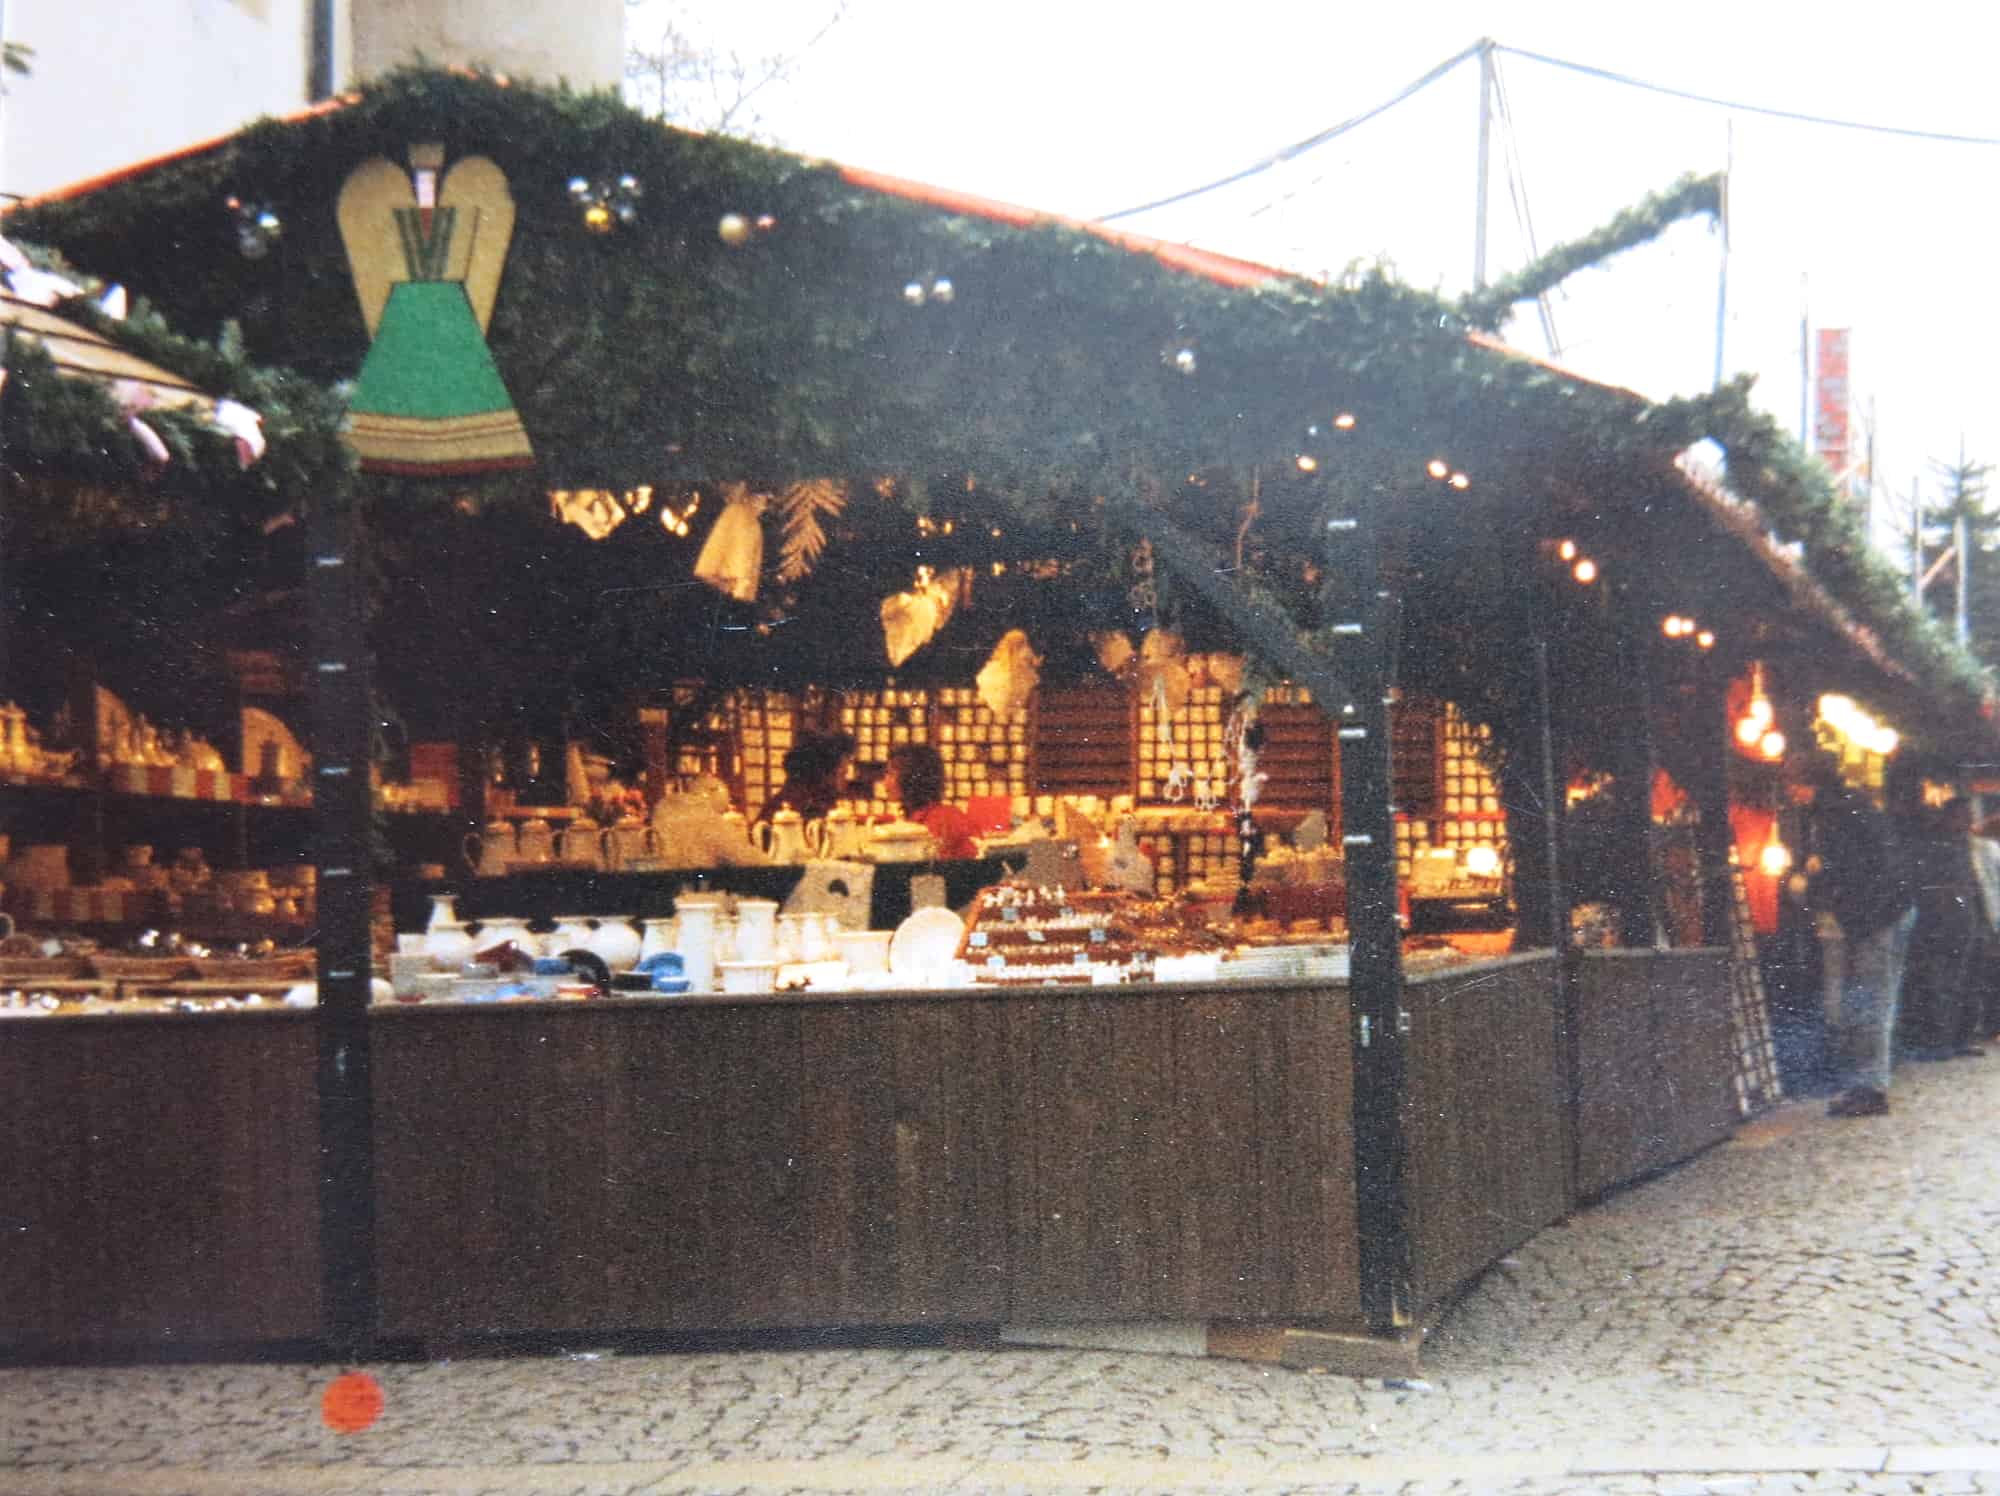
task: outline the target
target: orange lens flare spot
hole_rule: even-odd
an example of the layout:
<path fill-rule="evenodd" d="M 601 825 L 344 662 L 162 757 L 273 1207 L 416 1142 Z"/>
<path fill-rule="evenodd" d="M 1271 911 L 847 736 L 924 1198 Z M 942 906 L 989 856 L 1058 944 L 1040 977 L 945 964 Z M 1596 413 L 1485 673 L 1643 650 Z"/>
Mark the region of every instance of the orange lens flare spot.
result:
<path fill-rule="evenodd" d="M 322 1396 L 321 1413 L 326 1426 L 338 1433 L 358 1433 L 372 1426 L 383 1411 L 385 1400 L 381 1385 L 371 1376 L 360 1371 L 341 1374 L 328 1384 Z"/>

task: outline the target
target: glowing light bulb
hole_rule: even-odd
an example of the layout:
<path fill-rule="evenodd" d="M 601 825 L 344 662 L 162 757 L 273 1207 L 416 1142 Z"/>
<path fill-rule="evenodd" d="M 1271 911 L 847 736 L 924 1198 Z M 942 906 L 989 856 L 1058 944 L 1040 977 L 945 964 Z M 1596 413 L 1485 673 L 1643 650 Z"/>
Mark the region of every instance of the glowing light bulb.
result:
<path fill-rule="evenodd" d="M 1764 845 L 1759 854 L 1759 869 L 1766 875 L 1774 878 L 1782 876 L 1790 869 L 1792 857 L 1788 847 L 1774 838 Z"/>
<path fill-rule="evenodd" d="M 1699 648 L 1703 650 L 1711 649 L 1717 640 L 1713 630 L 1700 630 L 1696 636 L 1696 642 Z"/>
<path fill-rule="evenodd" d="M 1589 556 L 1577 559 L 1572 569 L 1572 574 L 1576 582 L 1587 585 L 1595 581 L 1598 575 L 1598 566 Z"/>
<path fill-rule="evenodd" d="M 1469 476 L 1462 472 L 1454 472 L 1449 479 L 1450 486 L 1456 490 L 1462 491 L 1469 488 Z"/>
<path fill-rule="evenodd" d="M 1738 743 L 1747 748 L 1755 746 L 1764 735 L 1765 725 L 1754 717 L 1746 715 L 1736 723 L 1735 734 Z"/>
<path fill-rule="evenodd" d="M 1563 539 L 1557 543 L 1557 553 L 1560 559 L 1566 562 L 1573 560 L 1578 555 L 1578 547 L 1572 539 Z"/>
<path fill-rule="evenodd" d="M 1500 861 L 1498 853 L 1492 846 L 1483 843 L 1470 846 L 1465 853 L 1465 868 L 1469 874 L 1479 877 L 1492 877 L 1500 872 Z"/>
<path fill-rule="evenodd" d="M 1296 459 L 1296 465 L 1301 472 L 1310 473 L 1316 471 L 1318 464 L 1316 458 L 1309 454 L 1300 454 Z"/>
<path fill-rule="evenodd" d="M 1427 470 L 1430 476 L 1436 479 L 1445 479 L 1450 471 L 1449 465 L 1442 458 L 1433 458 L 1427 465 Z"/>
<path fill-rule="evenodd" d="M 1356 417 L 1350 412 L 1340 412 L 1333 418 L 1333 423 L 1336 428 L 1342 430 L 1352 430 L 1356 424 Z"/>
<path fill-rule="evenodd" d="M 1786 739 L 1782 732 L 1773 729 L 1763 734 L 1758 743 L 1759 751 L 1767 760 L 1776 761 L 1783 757 L 1786 747 Z"/>
<path fill-rule="evenodd" d="M 1753 695 L 1746 708 L 1746 714 L 1750 719 L 1766 726 L 1775 719 L 1773 709 L 1769 699 L 1759 694 Z"/>

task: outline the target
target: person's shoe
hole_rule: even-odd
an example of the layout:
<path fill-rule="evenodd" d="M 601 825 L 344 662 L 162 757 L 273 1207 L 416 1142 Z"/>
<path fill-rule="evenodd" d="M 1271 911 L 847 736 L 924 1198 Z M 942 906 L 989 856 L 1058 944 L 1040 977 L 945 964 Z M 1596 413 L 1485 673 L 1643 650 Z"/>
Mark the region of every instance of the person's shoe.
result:
<path fill-rule="evenodd" d="M 1977 1058 L 1985 1056 L 1987 1050 L 1977 1045 L 1967 1044 L 1956 1047 L 1953 1052 L 1953 1057 L 1960 1057 Z"/>
<path fill-rule="evenodd" d="M 1846 1091 L 1828 1106 L 1828 1115 L 1832 1117 L 1849 1118 L 1885 1115 L 1890 1111 L 1889 1098 L 1885 1093 L 1872 1087 L 1858 1086 Z"/>

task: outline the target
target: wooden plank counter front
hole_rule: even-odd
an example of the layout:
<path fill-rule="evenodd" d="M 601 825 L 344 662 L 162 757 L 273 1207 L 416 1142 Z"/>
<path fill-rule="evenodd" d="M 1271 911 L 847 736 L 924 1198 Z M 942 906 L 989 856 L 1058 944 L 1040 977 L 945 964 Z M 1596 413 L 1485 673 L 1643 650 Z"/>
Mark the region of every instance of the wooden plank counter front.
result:
<path fill-rule="evenodd" d="M 1342 986 L 1290 983 L 551 1003 L 481 1007 L 377 1009 L 373 1031 L 380 1334 L 422 1338 L 505 1332 L 1308 1315 L 1359 1328 L 1348 998 Z"/>
<path fill-rule="evenodd" d="M 320 1219 L 317 1194 L 316 1013 L 277 1009 L 251 1013 L 75 1016 L 0 1021 L 0 1334 L 0 1349 L 27 1352 L 58 1346 L 158 1347 L 309 1339 L 321 1334 Z"/>
<path fill-rule="evenodd" d="M 1718 949 L 1592 950 L 1580 959 L 1573 1007 L 1576 1030 L 1578 1110 L 1577 1195 L 1582 1201 L 1683 1159 L 1727 1137 L 1741 1119 L 1736 1103 L 1730 1029 L 1728 951 Z"/>

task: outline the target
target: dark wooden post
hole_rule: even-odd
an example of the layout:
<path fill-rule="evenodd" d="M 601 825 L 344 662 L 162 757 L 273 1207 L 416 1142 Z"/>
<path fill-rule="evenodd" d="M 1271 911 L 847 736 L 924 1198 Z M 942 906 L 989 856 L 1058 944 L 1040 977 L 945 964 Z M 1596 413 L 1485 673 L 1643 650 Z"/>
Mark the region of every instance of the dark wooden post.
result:
<path fill-rule="evenodd" d="M 1412 1274 L 1403 1111 L 1407 1082 L 1406 1039 L 1409 1023 L 1404 998 L 1392 776 L 1392 720 L 1401 603 L 1385 567 L 1380 511 L 1364 515 L 1351 503 L 1336 503 L 1327 520 L 1323 547 L 1330 577 L 1338 579 L 1323 594 L 1344 679 L 1353 695 L 1326 703 L 1339 741 L 1343 850 L 1350 949 L 1350 1002 L 1355 1060 L 1354 1117 L 1360 1277 L 1363 1315 L 1374 1329 L 1387 1332 L 1410 1323 Z"/>
<path fill-rule="evenodd" d="M 1621 680 L 1614 685 L 1622 708 L 1614 740 L 1616 757 L 1613 776 L 1619 860 L 1625 871 L 1617 883 L 1621 947 L 1650 949 L 1662 944 L 1658 866 L 1652 843 L 1651 798 L 1657 763 L 1652 726 L 1651 632 L 1641 614 L 1639 599 L 1622 583 L 1615 590 L 1613 622 Z"/>
<path fill-rule="evenodd" d="M 1702 942 L 1709 947 L 1730 947 L 1734 937 L 1734 889 L 1729 860 L 1734 838 L 1729 818 L 1729 729 L 1725 677 L 1717 661 L 1705 656 L 1697 662 L 1691 717 L 1695 739 L 1689 794 L 1697 807 L 1696 856 L 1702 904 Z"/>
<path fill-rule="evenodd" d="M 314 743 L 314 858 L 318 871 L 317 965 L 320 1037 L 317 1072 L 319 1106 L 321 1245 L 326 1335 L 338 1354 L 358 1359 L 373 1338 L 375 1314 L 374 1211 L 369 1013 L 371 980 L 372 798 L 369 768 L 369 702 L 364 634 L 358 503 L 349 491 L 317 497 L 311 507 L 308 555 Z"/>

